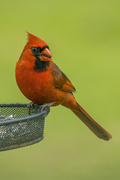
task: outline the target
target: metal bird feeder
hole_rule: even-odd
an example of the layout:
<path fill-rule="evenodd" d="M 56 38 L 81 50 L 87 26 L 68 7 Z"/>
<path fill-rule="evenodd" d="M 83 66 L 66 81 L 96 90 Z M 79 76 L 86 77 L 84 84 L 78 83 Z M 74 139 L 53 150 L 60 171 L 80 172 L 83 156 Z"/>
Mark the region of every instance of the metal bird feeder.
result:
<path fill-rule="evenodd" d="M 47 106 L 43 108 L 42 106 L 35 104 L 28 110 L 27 103 L 8 103 L 6 104 L 0 104 L 0 151 L 10 150 L 16 148 L 18 148 L 33 144 L 38 142 L 42 140 L 43 138 L 44 128 L 45 118 L 49 112 L 50 110 L 48 106 Z"/>

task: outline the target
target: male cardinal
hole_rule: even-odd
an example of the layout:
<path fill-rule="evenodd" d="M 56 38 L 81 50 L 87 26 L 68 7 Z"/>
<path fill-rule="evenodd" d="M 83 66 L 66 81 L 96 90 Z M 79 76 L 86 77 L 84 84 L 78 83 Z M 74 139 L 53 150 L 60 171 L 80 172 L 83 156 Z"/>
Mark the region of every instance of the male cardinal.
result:
<path fill-rule="evenodd" d="M 111 139 L 112 137 L 110 133 L 109 133 L 96 122 L 82 107 L 78 104 L 73 95 L 73 92 L 75 92 L 75 88 L 67 77 L 58 67 L 52 60 L 52 55 L 49 49 L 49 48 L 48 44 L 39 38 L 29 33 L 28 34 L 28 41 L 24 48 L 22 53 L 16 65 L 16 71 L 15 69 L 16 79 L 19 88 L 25 97 L 26 97 L 34 103 L 43 105 L 49 103 L 55 102 L 53 106 L 60 105 L 62 105 L 72 110 L 72 111 L 96 136 L 102 139 L 107 140 Z"/>

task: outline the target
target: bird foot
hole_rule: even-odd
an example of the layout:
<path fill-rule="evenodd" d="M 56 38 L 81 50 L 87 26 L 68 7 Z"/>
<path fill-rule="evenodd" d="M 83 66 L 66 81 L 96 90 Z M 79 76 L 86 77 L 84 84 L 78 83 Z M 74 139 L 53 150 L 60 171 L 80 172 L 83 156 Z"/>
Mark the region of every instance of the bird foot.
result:
<path fill-rule="evenodd" d="M 53 103 L 49 103 L 41 105 L 41 109 L 40 107 L 41 111 L 42 112 L 48 110 L 54 103 L 55 105 L 55 102 L 51 102 Z"/>
<path fill-rule="evenodd" d="M 32 109 L 35 103 L 34 102 L 30 102 L 27 106 L 29 115 L 30 115 L 30 113 L 31 107 Z"/>
<path fill-rule="evenodd" d="M 43 104 L 44 105 L 40 105 L 33 103 L 35 102 L 30 102 L 27 106 L 29 115 L 40 112 L 47 111 L 48 111 L 50 107 L 54 104 L 55 104 L 55 102 Z"/>

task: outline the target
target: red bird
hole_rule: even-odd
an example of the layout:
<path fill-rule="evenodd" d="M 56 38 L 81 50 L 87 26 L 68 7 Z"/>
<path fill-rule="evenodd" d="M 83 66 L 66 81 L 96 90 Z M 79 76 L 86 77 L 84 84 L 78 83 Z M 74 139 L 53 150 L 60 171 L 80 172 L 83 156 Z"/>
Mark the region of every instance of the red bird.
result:
<path fill-rule="evenodd" d="M 73 95 L 73 92 L 75 92 L 75 88 L 67 77 L 58 67 L 51 59 L 52 55 L 49 49 L 49 48 L 48 44 L 39 38 L 29 33 L 28 34 L 28 41 L 24 48 L 19 60 L 16 65 L 16 71 L 15 69 L 16 79 L 19 88 L 25 97 L 26 97 L 34 103 L 43 105 L 44 104 L 55 102 L 54 106 L 58 105 L 62 105 L 72 110 L 73 113 L 80 119 L 81 119 L 84 124 L 98 137 L 105 140 L 108 140 L 112 138 L 111 134 L 109 133 L 98 124 L 82 107 L 78 104 Z"/>

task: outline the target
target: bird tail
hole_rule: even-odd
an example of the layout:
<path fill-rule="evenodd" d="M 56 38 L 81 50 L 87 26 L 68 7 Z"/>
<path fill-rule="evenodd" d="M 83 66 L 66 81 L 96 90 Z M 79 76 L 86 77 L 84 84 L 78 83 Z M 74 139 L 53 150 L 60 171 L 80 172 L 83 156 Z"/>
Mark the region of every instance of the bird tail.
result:
<path fill-rule="evenodd" d="M 97 137 L 108 141 L 108 140 L 112 138 L 111 134 L 108 132 L 93 119 L 81 106 L 77 103 L 75 99 L 73 99 L 74 97 L 72 96 L 72 101 L 68 101 L 70 102 L 66 104 L 66 103 L 62 105 L 65 106 L 72 110 L 73 113 L 88 127 Z"/>
<path fill-rule="evenodd" d="M 82 120 L 82 121 L 95 135 L 100 138 L 106 140 L 108 140 L 112 138 L 111 134 L 108 132 L 95 121 L 82 107 L 77 103 L 77 107 L 73 109 L 72 110 L 75 115 L 81 120 Z"/>

